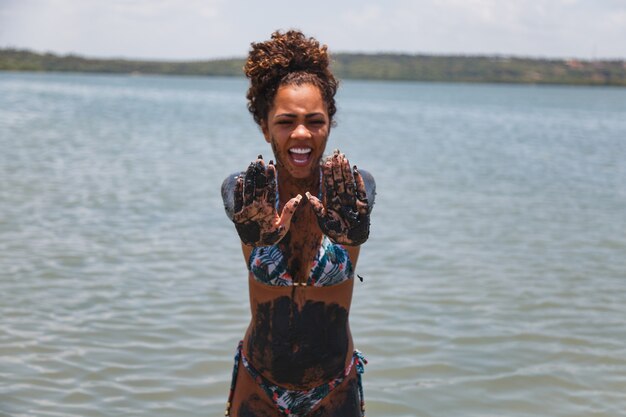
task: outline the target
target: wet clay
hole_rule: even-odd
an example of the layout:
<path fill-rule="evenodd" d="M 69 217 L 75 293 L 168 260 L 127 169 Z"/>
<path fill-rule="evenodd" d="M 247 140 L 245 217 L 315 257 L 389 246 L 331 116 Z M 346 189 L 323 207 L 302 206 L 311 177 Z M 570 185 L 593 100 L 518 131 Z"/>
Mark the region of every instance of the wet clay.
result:
<path fill-rule="evenodd" d="M 247 347 L 248 357 L 257 370 L 276 383 L 301 386 L 309 386 L 328 381 L 342 373 L 348 353 L 350 335 L 348 325 L 348 310 L 339 304 L 308 300 L 301 307 L 289 296 L 282 296 L 273 300 L 258 304 L 251 325 Z M 292 291 L 306 291 L 306 289 L 297 289 L 292 286 Z"/>
<path fill-rule="evenodd" d="M 307 417 L 354 417 L 361 416 L 361 401 L 356 378 L 352 377 L 342 383 L 331 395 L 327 397 L 310 412 Z M 261 398 L 259 394 L 252 394 L 242 401 L 238 408 L 236 417 L 275 417 L 281 415 L 276 409 Z"/>
<path fill-rule="evenodd" d="M 261 400 L 258 394 L 253 394 L 247 399 L 242 402 L 237 412 L 236 417 L 274 417 L 278 414 L 276 408 L 269 407 L 266 402 Z"/>
<path fill-rule="evenodd" d="M 312 413 L 307 416 L 312 417 L 353 417 L 361 416 L 361 401 L 356 378 L 352 378 L 341 383 L 343 386 L 335 391 L 335 395 L 330 396 L 317 407 L 315 409 Z"/>

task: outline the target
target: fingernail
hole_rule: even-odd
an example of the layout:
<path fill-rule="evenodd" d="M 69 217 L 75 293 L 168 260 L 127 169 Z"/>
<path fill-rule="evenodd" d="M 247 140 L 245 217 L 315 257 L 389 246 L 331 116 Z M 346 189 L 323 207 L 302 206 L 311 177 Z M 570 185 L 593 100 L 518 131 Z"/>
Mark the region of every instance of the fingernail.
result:
<path fill-rule="evenodd" d="M 310 200 L 311 196 L 310 192 L 308 192 L 308 190 L 305 194 L 308 200 L 309 198 Z"/>

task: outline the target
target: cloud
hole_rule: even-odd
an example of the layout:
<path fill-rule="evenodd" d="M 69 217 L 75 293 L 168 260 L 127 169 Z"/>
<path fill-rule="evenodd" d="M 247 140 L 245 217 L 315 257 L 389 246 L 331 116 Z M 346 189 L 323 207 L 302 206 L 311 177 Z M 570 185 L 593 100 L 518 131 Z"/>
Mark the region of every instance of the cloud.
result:
<path fill-rule="evenodd" d="M 365 39 L 370 47 L 375 50 L 464 54 L 509 54 L 531 56 L 564 57 L 591 57 L 595 45 L 602 45 L 601 55 L 626 58 L 626 43 L 616 42 L 616 38 L 626 39 L 626 27 L 619 18 L 626 12 L 626 3 L 612 0 L 544 0 L 521 1 L 483 0 L 391 0 L 386 6 L 377 24 L 358 32 L 352 30 L 346 31 L 351 37 Z"/>
<path fill-rule="evenodd" d="M 212 57 L 244 56 L 251 41 L 266 40 L 274 29 L 298 28 L 328 44 L 332 51 L 391 51 L 412 53 L 467 54 L 505 54 L 562 57 L 590 57 L 597 51 L 599 57 L 626 57 L 626 3 L 621 0 L 382 0 L 324 0 L 295 4 L 290 0 L 266 0 L 262 2 L 234 0 L 0 0 L 0 46 L 17 46 L 64 53 L 75 52 L 92 56 L 113 56 L 173 59 L 200 59 Z"/>
<path fill-rule="evenodd" d="M 186 0 L 182 2 L 178 0 L 153 0 L 148 3 L 140 1 L 116 0 L 109 0 L 106 7 L 110 7 L 116 14 L 120 14 L 136 18 L 168 18 L 172 16 L 181 15 L 188 17 L 191 15 L 196 15 L 205 18 L 214 18 L 219 15 L 220 7 L 224 4 L 224 0 Z"/>
<path fill-rule="evenodd" d="M 352 26 L 360 26 L 360 27 L 373 25 L 377 24 L 381 21 L 383 16 L 380 7 L 376 5 L 369 4 L 364 6 L 361 10 L 351 10 L 344 13 L 344 20 Z"/>
<path fill-rule="evenodd" d="M 56 0 L 25 0 L 2 8 L 13 18 L 2 19 L 7 25 L 6 32 L 16 45 L 25 45 L 38 50 L 52 50 L 64 53 L 75 52 L 90 55 L 156 58 L 165 56 L 176 58 L 201 57 L 208 52 L 203 49 L 201 43 L 203 39 L 214 39 L 221 28 L 219 19 L 225 0 L 187 0 L 183 2 L 172 0 L 133 1 L 123 0 L 96 1 Z"/>

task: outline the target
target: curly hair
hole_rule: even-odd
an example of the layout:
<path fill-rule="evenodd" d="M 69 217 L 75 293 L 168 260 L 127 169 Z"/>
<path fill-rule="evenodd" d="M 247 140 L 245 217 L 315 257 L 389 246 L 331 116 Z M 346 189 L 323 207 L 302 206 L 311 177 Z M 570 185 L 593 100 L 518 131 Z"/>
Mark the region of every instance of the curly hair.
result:
<path fill-rule="evenodd" d="M 312 84 L 319 88 L 328 111 L 331 123 L 336 110 L 334 97 L 338 87 L 338 82 L 329 69 L 330 60 L 326 45 L 322 45 L 314 38 L 306 38 L 302 32 L 297 30 L 290 30 L 284 33 L 276 31 L 272 34 L 270 40 L 252 44 L 244 70 L 246 77 L 250 79 L 250 86 L 247 93 L 248 107 L 256 123 L 260 125 L 265 120 L 272 105 L 278 88 L 284 85 L 295 85 Z"/>

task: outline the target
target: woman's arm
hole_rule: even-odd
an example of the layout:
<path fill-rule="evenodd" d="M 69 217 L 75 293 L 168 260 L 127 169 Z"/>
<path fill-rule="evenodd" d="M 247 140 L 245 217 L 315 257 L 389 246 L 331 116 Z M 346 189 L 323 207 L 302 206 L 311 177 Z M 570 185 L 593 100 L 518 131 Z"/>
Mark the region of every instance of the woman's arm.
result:
<path fill-rule="evenodd" d="M 371 173 L 365 170 L 359 169 L 359 172 L 364 182 L 368 204 L 369 214 L 372 210 L 375 202 L 376 190 L 376 184 L 374 178 Z"/>
<path fill-rule="evenodd" d="M 235 193 L 236 184 L 239 177 L 246 174 L 244 172 L 235 172 L 224 179 L 221 188 L 221 192 L 225 211 L 228 218 L 232 221 L 234 217 Z M 242 242 L 241 243 L 245 263 L 247 263 L 253 247 Z"/>
<path fill-rule="evenodd" d="M 226 177 L 223 182 L 221 188 L 221 193 L 226 214 L 231 221 L 233 221 L 234 213 L 234 203 L 235 191 L 237 180 L 240 176 L 246 174 L 243 172 L 236 172 Z"/>

